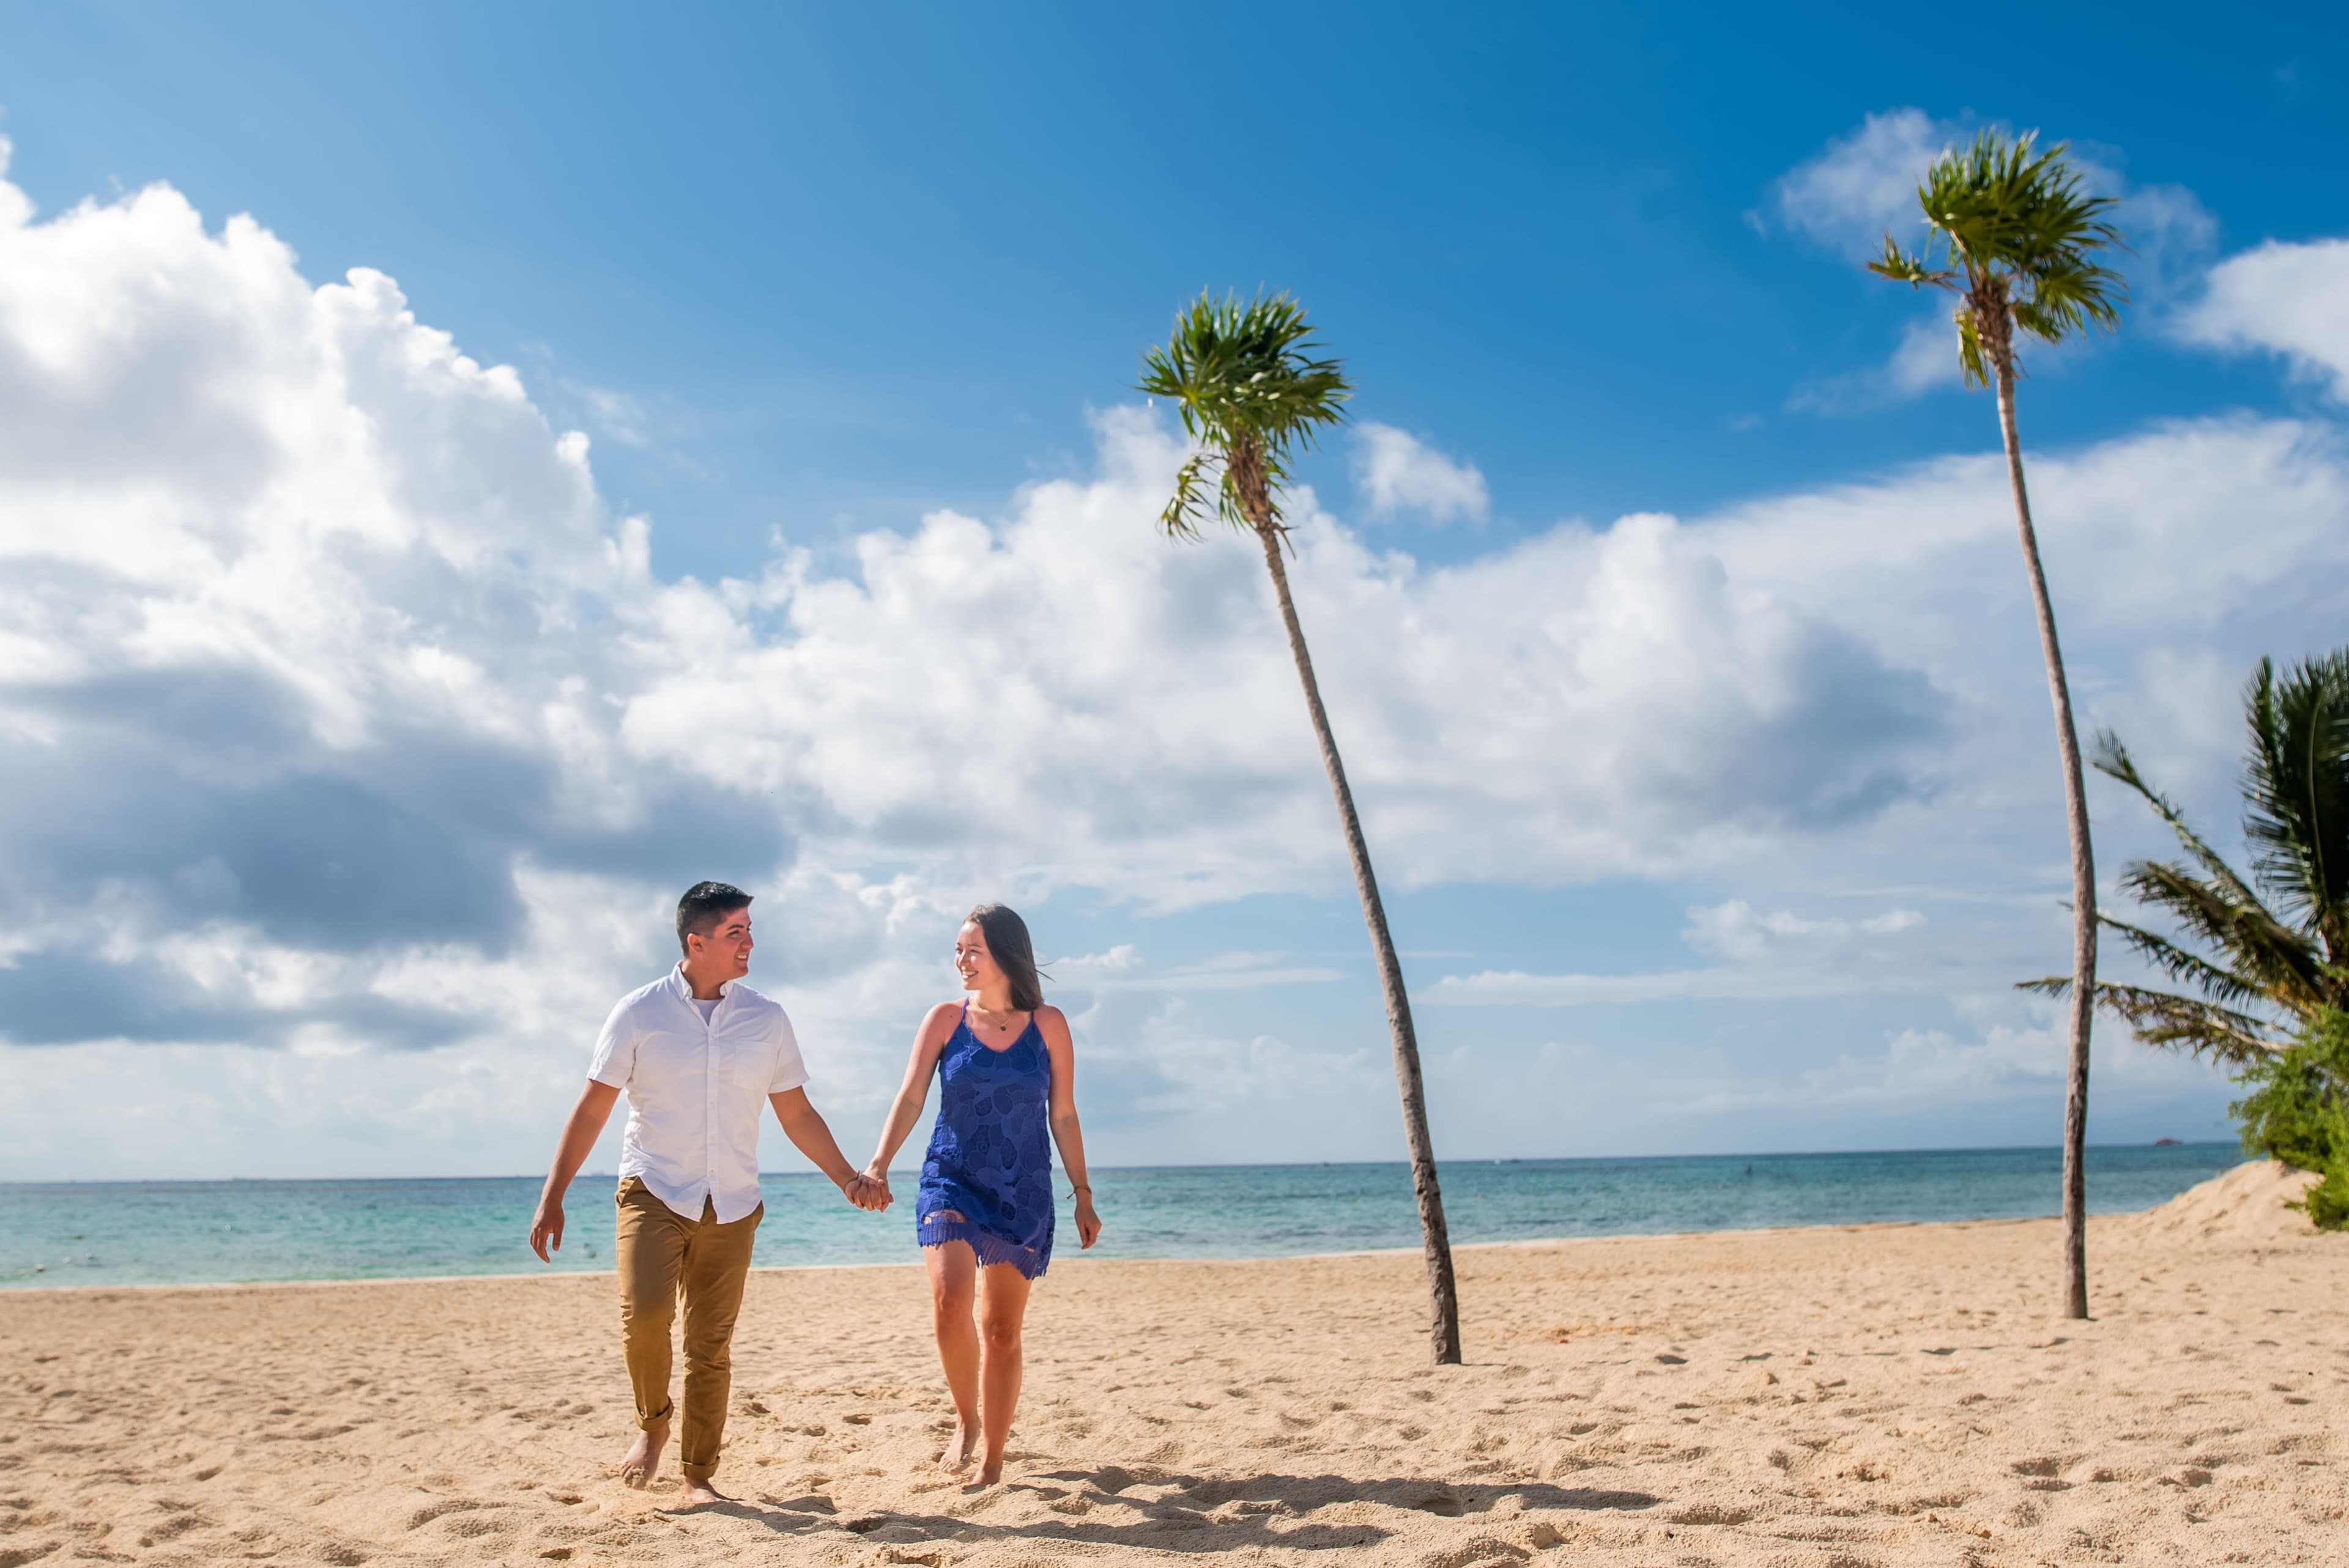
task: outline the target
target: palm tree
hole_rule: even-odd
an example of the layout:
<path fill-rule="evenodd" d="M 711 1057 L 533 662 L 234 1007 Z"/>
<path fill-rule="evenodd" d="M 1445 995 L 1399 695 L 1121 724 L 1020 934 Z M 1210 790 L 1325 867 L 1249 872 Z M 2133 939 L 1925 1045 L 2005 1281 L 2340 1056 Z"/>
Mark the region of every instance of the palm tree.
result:
<path fill-rule="evenodd" d="M 1409 1002 L 1360 821 L 1290 590 L 1284 558 L 1287 531 L 1279 503 L 1293 453 L 1314 445 L 1319 428 L 1340 423 L 1351 389 L 1337 360 L 1311 358 L 1316 344 L 1301 306 L 1285 294 L 1240 299 L 1206 293 L 1176 316 L 1167 346 L 1148 351 L 1140 391 L 1174 399 L 1195 450 L 1184 464 L 1159 521 L 1170 538 L 1195 539 L 1211 509 L 1207 488 L 1214 476 L 1213 513 L 1258 541 L 1266 562 L 1339 817 L 1378 965 L 1390 1026 L 1431 1292 L 1431 1341 L 1436 1364 L 1458 1364 L 1462 1360 L 1454 1277 L 1426 1113 L 1422 1072 Z"/>
<path fill-rule="evenodd" d="M 2183 934 L 2175 939 L 2107 915 L 2101 920 L 2163 973 L 2199 995 L 2102 983 L 2095 988 L 2095 1002 L 2132 1026 L 2138 1039 L 2241 1068 L 2278 1052 L 2327 1011 L 2349 1013 L 2349 648 L 2302 661 L 2279 682 L 2271 661 L 2262 660 L 2244 696 L 2250 740 L 2242 784 L 2245 839 L 2255 848 L 2251 877 L 2237 873 L 2188 823 L 2178 808 L 2147 783 L 2116 735 L 2100 734 L 2095 766 L 2140 795 L 2175 832 L 2192 863 L 2137 861 L 2127 867 L 2121 882 L 2140 903 L 2167 915 Z M 2055 976 L 2029 983 L 2030 988 L 2063 996 L 2074 990 L 2068 978 Z"/>
<path fill-rule="evenodd" d="M 1871 272 L 1916 286 L 1940 286 L 1958 296 L 1955 319 L 1961 364 L 1968 386 L 1994 386 L 2010 483 L 2054 707 L 2070 838 L 2075 925 L 2069 1073 L 2064 1124 L 2063 1289 L 2064 1315 L 2084 1319 L 2087 1313 L 2085 1243 L 2085 1137 L 2097 928 L 2095 876 L 2080 752 L 2056 628 L 2031 515 L 2015 418 L 2016 332 L 2053 344 L 2092 326 L 2113 327 L 2125 292 L 2118 275 L 2097 263 L 2098 252 L 2121 243 L 2119 232 L 2102 216 L 2113 201 L 2083 192 L 2078 174 L 2064 160 L 2064 145 L 2037 152 L 2033 133 L 2015 139 L 1985 129 L 1967 150 L 1946 151 L 1930 169 L 1917 192 L 1930 234 L 1917 254 L 1905 253 L 1889 235 Z"/>

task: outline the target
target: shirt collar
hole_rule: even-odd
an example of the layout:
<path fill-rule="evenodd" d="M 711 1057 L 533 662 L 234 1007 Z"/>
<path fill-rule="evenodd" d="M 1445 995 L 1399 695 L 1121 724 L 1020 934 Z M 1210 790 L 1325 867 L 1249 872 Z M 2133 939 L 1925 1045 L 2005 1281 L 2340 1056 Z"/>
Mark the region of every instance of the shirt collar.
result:
<path fill-rule="evenodd" d="M 683 975 L 681 959 L 672 968 L 667 982 L 674 994 L 679 998 L 689 1002 L 694 999 L 691 983 Z M 730 979 L 720 983 L 719 989 L 720 1000 L 730 997 L 732 988 L 739 982 Z"/>

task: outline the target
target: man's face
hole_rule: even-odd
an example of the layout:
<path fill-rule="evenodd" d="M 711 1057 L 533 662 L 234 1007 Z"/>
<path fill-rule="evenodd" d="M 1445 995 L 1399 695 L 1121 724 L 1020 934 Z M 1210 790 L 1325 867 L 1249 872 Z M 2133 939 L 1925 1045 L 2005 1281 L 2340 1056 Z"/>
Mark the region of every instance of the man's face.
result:
<path fill-rule="evenodd" d="M 704 975 L 720 979 L 739 978 L 748 974 L 753 944 L 750 919 L 747 906 L 723 914 L 707 938 L 694 934 L 688 938 L 696 969 Z"/>

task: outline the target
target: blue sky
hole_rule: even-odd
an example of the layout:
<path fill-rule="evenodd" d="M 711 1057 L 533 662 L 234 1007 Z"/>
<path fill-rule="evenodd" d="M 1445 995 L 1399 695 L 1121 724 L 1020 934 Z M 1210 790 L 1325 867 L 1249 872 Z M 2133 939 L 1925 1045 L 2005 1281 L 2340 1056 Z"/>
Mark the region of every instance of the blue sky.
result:
<path fill-rule="evenodd" d="M 688 24 L 616 7 L 181 10 L 96 5 L 0 10 L 0 108 L 24 213 L 0 342 L 21 439 L 0 445 L 23 590 L 0 603 L 14 824 L 37 843 L 0 899 L 0 1028 L 27 1095 L 0 1175 L 529 1170 L 602 1006 L 656 963 L 660 897 L 713 872 L 768 892 L 769 978 L 800 1015 L 850 1143 L 864 1139 L 964 902 L 1008 889 L 1026 903 L 1087 1032 L 1089 1109 L 1112 1161 L 1381 1158 L 1399 1147 L 1365 944 L 1260 585 L 1226 546 L 1173 560 L 1096 534 L 1141 535 L 1173 447 L 1129 391 L 1139 352 L 1202 284 L 1296 290 L 1356 376 L 1361 427 L 1306 466 L 1316 517 L 1299 577 L 1422 1006 L 1440 1148 L 1469 1157 L 2053 1141 L 2061 1113 L 2048 1020 L 2004 986 L 2063 962 L 2061 815 L 1987 401 L 1949 384 L 1935 310 L 1855 264 L 1914 159 L 1983 121 L 2071 138 L 2133 228 L 2139 305 L 2117 340 L 2037 358 L 2022 412 L 2086 715 L 2124 727 L 2210 823 L 2228 823 L 2234 690 L 2259 653 L 2303 653 L 2337 633 L 2344 209 L 2318 150 L 2349 141 L 2338 13 L 2051 15 L 2016 52 L 1958 47 L 1933 16 L 1585 8 L 1195 7 L 1180 12 L 707 9 Z M 2095 1129 L 2111 1139 L 2222 1135 L 2225 1085 L 2104 1032 Z M 2160 848 L 2125 800 L 2097 796 L 2104 866 Z M 97 886 L 102 944 L 77 936 L 60 886 Z M 150 1085 L 133 1115 L 90 1109 L 125 1078 Z M 235 213 L 292 251 L 239 242 Z"/>
<path fill-rule="evenodd" d="M 1474 450 L 1503 529 L 1651 508 L 1678 511 L 1949 450 L 1958 413 L 1942 398 L 1837 419 L 1786 411 L 1793 390 L 1884 357 L 1916 309 L 1901 291 L 1835 263 L 1773 221 L 1772 183 L 1869 113 L 1914 104 L 1940 118 L 1973 113 L 2100 145 L 2133 179 L 2199 191 L 2232 242 L 2335 232 L 2339 201 L 2302 153 L 2349 140 L 2341 17 L 2329 6 L 2260 8 L 2211 30 L 2192 11 L 2061 9 L 2033 20 L 2034 47 L 1992 55 L 1939 42 L 1935 18 L 1830 7 L 1757 26 L 1738 8 L 1492 6 L 1469 24 L 1423 6 L 1031 9 L 1022 26 L 951 6 L 715 8 L 688 26 L 616 6 L 239 7 L 229 16 L 143 5 L 17 9 L 0 70 L 22 184 L 47 207 L 168 179 L 207 214 L 256 213 L 324 280 L 365 264 L 399 278 L 419 313 L 481 358 L 520 365 L 552 413 L 594 424 L 564 380 L 631 398 L 657 455 L 605 443 L 597 469 L 617 506 L 657 511 L 657 561 L 675 571 L 738 572 L 778 524 L 798 538 L 895 521 L 942 503 L 982 511 L 1033 472 L 1083 462 L 1085 411 L 1125 397 L 1138 352 L 1201 284 L 1288 286 L 1309 302 L 1361 380 L 1361 413 Z M 2029 408 L 2039 438 L 2077 441 L 2214 402 L 2274 405 L 2279 391 L 2259 366 L 2178 359 L 2132 334 Z"/>

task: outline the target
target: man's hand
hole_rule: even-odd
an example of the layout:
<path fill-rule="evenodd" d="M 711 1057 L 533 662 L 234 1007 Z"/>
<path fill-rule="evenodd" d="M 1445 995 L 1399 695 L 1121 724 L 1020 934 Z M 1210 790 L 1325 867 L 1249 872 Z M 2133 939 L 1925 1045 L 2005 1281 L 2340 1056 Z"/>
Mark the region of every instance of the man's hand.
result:
<path fill-rule="evenodd" d="M 868 1171 L 856 1174 L 843 1189 L 851 1202 L 861 1209 L 876 1213 L 884 1212 L 890 1206 L 893 1197 L 885 1176 L 876 1176 Z"/>
<path fill-rule="evenodd" d="M 550 1252 L 559 1252 L 564 1229 L 563 1196 L 593 1149 L 621 1092 L 620 1088 L 591 1079 L 586 1082 L 564 1126 L 553 1165 L 533 1218 L 530 1237 L 531 1249 L 545 1263 L 554 1261 Z"/>
<path fill-rule="evenodd" d="M 560 1251 L 565 1222 L 564 1210 L 559 1198 L 549 1194 L 542 1197 L 534 1213 L 530 1233 L 530 1245 L 543 1262 L 553 1262 L 551 1253 Z"/>

